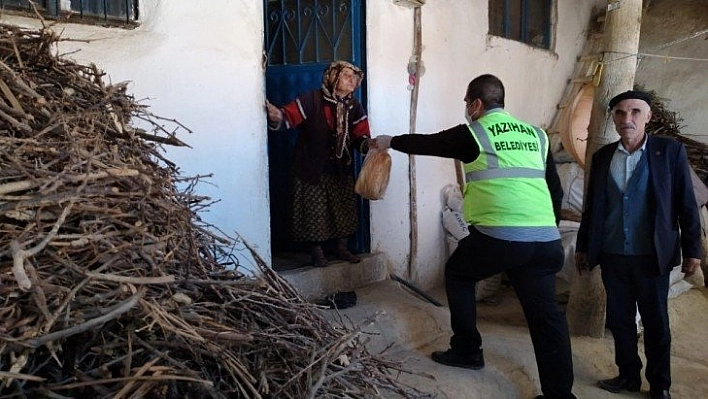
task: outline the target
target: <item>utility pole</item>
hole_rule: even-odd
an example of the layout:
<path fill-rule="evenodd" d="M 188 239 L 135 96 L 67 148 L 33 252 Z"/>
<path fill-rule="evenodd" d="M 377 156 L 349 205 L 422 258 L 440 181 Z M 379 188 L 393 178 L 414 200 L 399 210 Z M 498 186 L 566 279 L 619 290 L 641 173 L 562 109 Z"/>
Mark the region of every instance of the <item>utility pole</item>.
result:
<path fill-rule="evenodd" d="M 604 42 L 602 54 L 596 71 L 599 75 L 599 81 L 595 90 L 588 132 L 585 161 L 585 184 L 587 188 L 593 155 L 598 148 L 619 139 L 608 109 L 609 100 L 617 94 L 633 89 L 637 63 L 642 12 L 642 0 L 608 0 L 605 19 L 603 36 Z M 582 335 L 601 338 L 604 334 L 606 296 L 601 280 L 599 266 L 591 271 L 575 277 L 571 289 L 567 310 L 569 328 L 572 335 Z"/>

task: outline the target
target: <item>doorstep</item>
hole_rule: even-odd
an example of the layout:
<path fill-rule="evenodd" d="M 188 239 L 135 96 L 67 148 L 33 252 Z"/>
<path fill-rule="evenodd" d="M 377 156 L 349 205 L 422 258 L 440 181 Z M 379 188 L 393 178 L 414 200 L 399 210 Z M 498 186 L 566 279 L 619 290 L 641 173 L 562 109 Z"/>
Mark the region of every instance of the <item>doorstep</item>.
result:
<path fill-rule="evenodd" d="M 284 279 L 300 292 L 307 301 L 316 301 L 322 299 L 326 296 L 341 291 L 352 291 L 356 289 L 389 278 L 383 253 L 371 253 L 369 254 L 360 254 L 361 262 L 357 264 L 340 261 L 331 261 L 327 267 L 319 268 L 308 266 L 291 270 L 284 270 L 278 272 Z"/>

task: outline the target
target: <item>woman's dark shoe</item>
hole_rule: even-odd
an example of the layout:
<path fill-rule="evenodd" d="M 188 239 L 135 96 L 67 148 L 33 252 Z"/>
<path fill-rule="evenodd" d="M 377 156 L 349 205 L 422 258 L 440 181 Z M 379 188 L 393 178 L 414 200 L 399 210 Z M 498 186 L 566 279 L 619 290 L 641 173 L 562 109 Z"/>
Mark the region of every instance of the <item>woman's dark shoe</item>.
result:
<path fill-rule="evenodd" d="M 439 351 L 433 352 L 431 356 L 432 360 L 438 363 L 454 367 L 466 368 L 476 370 L 482 369 L 484 366 L 484 360 L 482 351 L 470 354 L 461 354 L 454 352 L 451 348 L 446 351 Z"/>
<path fill-rule="evenodd" d="M 598 386 L 603 389 L 613 393 L 618 393 L 624 390 L 632 392 L 639 392 L 641 385 L 641 378 L 627 378 L 621 375 L 611 379 L 601 380 L 598 382 Z"/>
<path fill-rule="evenodd" d="M 313 246 L 311 251 L 312 261 L 312 265 L 315 267 L 324 267 L 328 266 L 328 262 L 321 247 L 322 246 Z"/>
<path fill-rule="evenodd" d="M 341 260 L 351 263 L 358 263 L 362 260 L 359 257 L 353 254 L 349 251 L 347 246 L 348 240 L 345 238 L 339 238 L 337 244 L 336 257 Z"/>
<path fill-rule="evenodd" d="M 349 251 L 345 249 L 346 250 L 338 250 L 337 253 L 337 258 L 341 260 L 343 260 L 350 263 L 360 263 L 361 259 L 357 256 L 353 254 Z"/>

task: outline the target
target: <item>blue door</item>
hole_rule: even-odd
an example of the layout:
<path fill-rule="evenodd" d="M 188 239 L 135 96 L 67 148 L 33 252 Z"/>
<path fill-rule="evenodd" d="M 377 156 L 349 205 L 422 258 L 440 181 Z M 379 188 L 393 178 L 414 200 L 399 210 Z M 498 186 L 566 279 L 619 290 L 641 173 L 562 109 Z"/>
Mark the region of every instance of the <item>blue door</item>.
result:
<path fill-rule="evenodd" d="M 364 9 L 363 0 L 265 0 L 265 40 L 267 60 L 266 79 L 266 95 L 270 102 L 276 105 L 283 105 L 305 91 L 320 87 L 323 70 L 334 60 L 346 60 L 364 69 Z M 275 268 L 281 254 L 302 251 L 304 247 L 289 240 L 288 221 L 292 175 L 292 161 L 297 129 L 284 132 L 268 132 L 268 138 L 270 199 L 272 250 Z M 350 243 L 351 250 L 361 253 L 370 251 L 369 218 L 368 202 L 358 197 L 359 229 Z M 365 97 L 365 81 L 356 94 L 362 104 L 366 104 Z M 355 168 L 358 174 L 361 164 L 361 156 L 355 158 Z"/>

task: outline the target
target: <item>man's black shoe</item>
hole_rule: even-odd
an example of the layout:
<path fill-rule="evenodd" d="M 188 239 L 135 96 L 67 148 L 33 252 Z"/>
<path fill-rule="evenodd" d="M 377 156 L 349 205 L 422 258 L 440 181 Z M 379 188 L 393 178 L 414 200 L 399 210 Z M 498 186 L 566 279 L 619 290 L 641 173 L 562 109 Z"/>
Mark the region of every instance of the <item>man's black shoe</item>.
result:
<path fill-rule="evenodd" d="M 484 368 L 484 360 L 482 351 L 470 354 L 461 354 L 454 352 L 451 348 L 446 351 L 434 351 L 431 356 L 432 360 L 438 363 L 454 367 L 466 368 L 476 370 Z"/>
<path fill-rule="evenodd" d="M 619 376 L 611 379 L 602 380 L 598 382 L 598 386 L 603 389 L 614 393 L 618 393 L 624 390 L 632 392 L 639 392 L 641 385 L 641 378 L 630 379 L 623 376 Z"/>
<path fill-rule="evenodd" d="M 650 390 L 650 398 L 653 399 L 671 399 L 671 394 L 670 396 L 669 390 Z"/>

